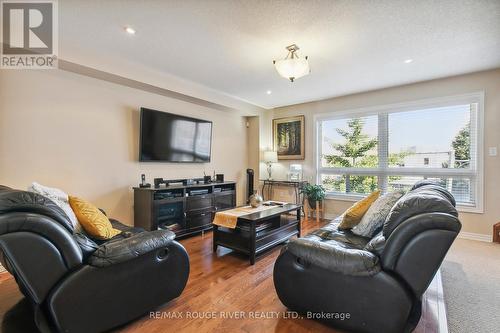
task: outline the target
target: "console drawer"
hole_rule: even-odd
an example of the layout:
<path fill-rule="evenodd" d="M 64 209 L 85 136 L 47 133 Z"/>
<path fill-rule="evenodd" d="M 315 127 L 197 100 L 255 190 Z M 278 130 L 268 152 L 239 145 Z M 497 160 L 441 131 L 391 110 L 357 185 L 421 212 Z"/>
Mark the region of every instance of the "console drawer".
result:
<path fill-rule="evenodd" d="M 208 211 L 204 212 L 198 213 L 197 214 L 189 215 L 186 220 L 188 229 L 191 229 L 204 226 L 209 225 L 212 223 L 212 212 Z"/>
<path fill-rule="evenodd" d="M 224 191 L 226 192 L 214 193 L 213 198 L 213 204 L 215 208 L 215 210 L 223 210 L 235 207 L 235 191 Z"/>
<path fill-rule="evenodd" d="M 207 208 L 211 208 L 212 206 L 212 196 L 209 194 L 206 195 L 194 196 L 186 198 L 186 211 L 201 209 Z"/>

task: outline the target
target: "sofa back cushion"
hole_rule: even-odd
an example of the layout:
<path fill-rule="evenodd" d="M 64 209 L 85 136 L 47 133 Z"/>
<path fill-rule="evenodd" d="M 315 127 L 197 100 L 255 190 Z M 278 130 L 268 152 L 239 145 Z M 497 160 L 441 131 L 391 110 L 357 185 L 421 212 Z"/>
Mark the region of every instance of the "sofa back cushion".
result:
<path fill-rule="evenodd" d="M 455 199 L 452 194 L 448 191 L 439 183 L 435 181 L 429 180 L 424 179 L 419 181 L 414 184 L 410 190 L 411 191 L 415 190 L 422 187 L 428 188 L 432 188 L 440 192 L 444 195 L 449 199 L 453 206 L 456 206 L 456 202 Z"/>
<path fill-rule="evenodd" d="M 373 253 L 380 257 L 382 256 L 383 251 L 385 247 L 385 237 L 383 236 L 383 232 L 382 230 L 374 236 L 366 245 L 364 249 Z"/>
<path fill-rule="evenodd" d="M 73 226 L 66 214 L 59 206 L 50 199 L 37 193 L 25 191 L 16 190 L 5 187 L 0 187 L 0 214 L 3 214 L 13 212 L 23 212 L 44 215 L 52 219 L 61 225 L 71 233 L 73 233 Z"/>
<path fill-rule="evenodd" d="M 72 224 L 74 230 L 77 232 L 81 231 L 81 227 L 74 213 L 69 204 L 68 194 L 61 190 L 60 189 L 44 186 L 36 182 L 34 182 L 28 187 L 28 191 L 40 194 L 50 199 L 62 209 L 65 213 Z"/>
<path fill-rule="evenodd" d="M 424 185 L 410 191 L 398 200 L 389 213 L 384 223 L 383 230 L 383 236 L 387 239 L 400 223 L 413 216 L 425 213 L 435 212 L 446 213 L 457 217 L 458 215 L 456 208 L 454 206 L 453 196 L 445 189 L 439 186 L 433 185 Z"/>

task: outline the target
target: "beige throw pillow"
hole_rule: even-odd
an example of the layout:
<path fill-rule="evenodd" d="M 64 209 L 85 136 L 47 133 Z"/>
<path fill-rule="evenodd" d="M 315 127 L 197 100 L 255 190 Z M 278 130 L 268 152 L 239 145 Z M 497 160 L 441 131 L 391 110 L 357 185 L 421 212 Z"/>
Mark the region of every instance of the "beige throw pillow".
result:
<path fill-rule="evenodd" d="M 394 205 L 405 192 L 399 191 L 394 191 L 386 194 L 380 197 L 372 204 L 364 215 L 361 220 L 352 230 L 353 233 L 360 236 L 372 238 L 377 230 L 382 226 L 385 220 L 391 209 Z"/>

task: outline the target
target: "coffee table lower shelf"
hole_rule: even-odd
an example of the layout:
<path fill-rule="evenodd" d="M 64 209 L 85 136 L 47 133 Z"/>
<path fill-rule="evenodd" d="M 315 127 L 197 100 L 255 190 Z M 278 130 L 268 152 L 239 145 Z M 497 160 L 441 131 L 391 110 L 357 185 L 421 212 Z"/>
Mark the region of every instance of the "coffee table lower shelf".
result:
<path fill-rule="evenodd" d="M 238 218 L 237 228 L 233 229 L 213 225 L 213 250 L 216 251 L 219 245 L 248 255 L 252 266 L 255 262 L 256 256 L 267 250 L 287 241 L 292 237 L 296 236 L 300 237 L 301 209 L 301 205 L 292 205 L 290 204 L 283 207 L 279 207 L 264 211 L 266 214 L 255 213 Z"/>

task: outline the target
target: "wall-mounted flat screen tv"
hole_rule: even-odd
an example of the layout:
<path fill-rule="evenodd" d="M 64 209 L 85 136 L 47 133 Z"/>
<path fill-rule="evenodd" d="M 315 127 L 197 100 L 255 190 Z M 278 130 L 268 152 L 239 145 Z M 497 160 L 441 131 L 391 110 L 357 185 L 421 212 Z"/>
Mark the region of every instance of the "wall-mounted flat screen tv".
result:
<path fill-rule="evenodd" d="M 211 144 L 212 122 L 149 109 L 145 108 L 141 108 L 140 123 L 140 148 L 139 157 L 140 161 L 184 162 L 185 163 L 203 163 L 210 162 L 211 156 Z"/>

